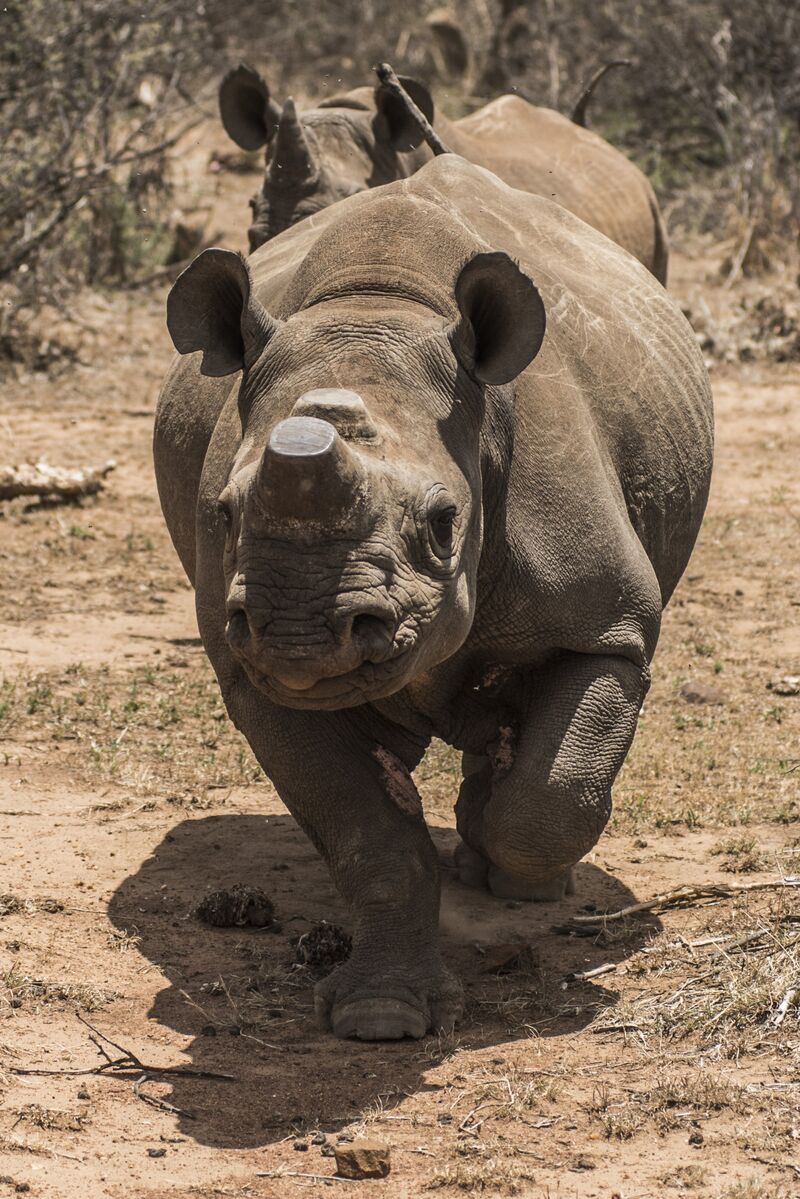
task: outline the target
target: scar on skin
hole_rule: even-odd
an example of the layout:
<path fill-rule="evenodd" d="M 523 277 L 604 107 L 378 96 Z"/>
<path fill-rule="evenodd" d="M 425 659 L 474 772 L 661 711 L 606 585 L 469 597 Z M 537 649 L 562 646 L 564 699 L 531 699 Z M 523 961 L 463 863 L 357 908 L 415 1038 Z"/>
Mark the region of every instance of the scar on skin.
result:
<path fill-rule="evenodd" d="M 509 726 L 502 726 L 499 730 L 499 738 L 492 750 L 492 761 L 494 769 L 497 773 L 504 775 L 510 771 L 514 763 L 513 729 Z"/>
<path fill-rule="evenodd" d="M 382 747 L 378 747 L 373 752 L 373 756 L 382 768 L 384 785 L 389 796 L 399 809 L 406 814 L 420 819 L 423 815 L 422 803 L 417 789 L 405 764 L 394 754 Z"/>

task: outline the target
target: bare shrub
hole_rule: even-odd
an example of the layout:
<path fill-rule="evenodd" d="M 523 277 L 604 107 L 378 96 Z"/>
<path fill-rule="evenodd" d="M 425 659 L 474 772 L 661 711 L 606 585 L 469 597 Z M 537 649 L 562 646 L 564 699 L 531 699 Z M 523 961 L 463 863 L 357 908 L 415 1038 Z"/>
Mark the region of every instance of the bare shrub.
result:
<path fill-rule="evenodd" d="M 91 280 L 125 277 L 131 253 L 140 253 L 148 228 L 153 229 L 152 203 L 164 189 L 163 153 L 175 141 L 175 122 L 194 110 L 186 88 L 209 41 L 208 25 L 201 5 L 187 0 L 154 0 L 140 5 L 124 0 L 64 0 L 56 6 L 46 0 L 13 0 L 4 8 L 0 58 L 0 279 L 34 264 L 43 247 L 58 241 L 61 250 L 54 268 L 68 276 L 78 274 Z"/>

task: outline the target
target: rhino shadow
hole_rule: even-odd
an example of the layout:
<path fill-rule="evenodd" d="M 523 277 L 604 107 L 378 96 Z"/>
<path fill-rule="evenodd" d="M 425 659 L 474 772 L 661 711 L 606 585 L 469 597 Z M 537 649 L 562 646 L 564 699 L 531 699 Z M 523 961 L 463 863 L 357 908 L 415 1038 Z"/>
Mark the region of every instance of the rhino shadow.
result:
<path fill-rule="evenodd" d="M 330 1133 L 360 1119 L 365 1109 L 379 1102 L 390 1109 L 408 1095 L 440 1089 L 422 1077 L 436 1064 L 437 1041 L 366 1044 L 340 1041 L 316 1029 L 311 982 L 304 970 L 292 970 L 292 938 L 322 918 L 348 927 L 348 915 L 314 849 L 290 816 L 223 814 L 177 822 L 137 871 L 122 882 L 110 900 L 109 915 L 116 927 L 139 934 L 139 951 L 170 980 L 156 996 L 148 1016 L 193 1041 L 185 1048 L 193 1069 L 235 1075 L 233 1082 L 175 1076 L 165 1097 L 179 1110 L 181 1133 L 204 1144 L 220 1147 L 258 1147 L 311 1128 Z M 527 1039 L 534 1024 L 540 1038 L 571 1035 L 587 1024 L 599 1006 L 616 1001 L 614 989 L 585 982 L 564 994 L 559 980 L 568 972 L 625 959 L 660 927 L 656 920 L 637 922 L 634 938 L 599 945 L 593 937 L 564 937 L 553 930 L 590 902 L 607 911 L 636 901 L 621 881 L 589 863 L 578 866 L 578 893 L 560 903 L 513 906 L 462 886 L 445 863 L 457 838 L 453 829 L 430 827 L 443 861 L 442 937 L 445 959 L 464 981 L 467 1000 L 465 1018 L 458 1030 L 460 1042 L 474 1049 Z M 262 887 L 273 898 L 281 931 L 209 928 L 189 915 L 204 893 L 238 883 Z M 520 941 L 539 946 L 539 965 L 530 975 L 489 975 L 483 947 Z"/>

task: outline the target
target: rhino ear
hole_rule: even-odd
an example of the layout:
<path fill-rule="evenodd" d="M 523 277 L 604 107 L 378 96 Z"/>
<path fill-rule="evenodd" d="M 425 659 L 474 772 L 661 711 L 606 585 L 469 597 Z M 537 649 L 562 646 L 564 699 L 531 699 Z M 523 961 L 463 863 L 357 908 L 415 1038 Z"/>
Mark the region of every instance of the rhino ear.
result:
<path fill-rule="evenodd" d="M 407 107 L 397 95 L 384 85 L 379 85 L 375 90 L 375 102 L 378 113 L 375 127 L 376 135 L 382 140 L 388 140 L 393 149 L 400 151 L 407 151 L 418 147 L 423 139 L 423 135 L 417 124 L 411 117 Z M 434 122 L 434 102 L 426 86 L 418 81 L 401 75 L 399 81 L 405 90 L 430 123 Z"/>
<path fill-rule="evenodd" d="M 280 107 L 271 99 L 268 85 L 259 73 L 248 65 L 243 63 L 227 72 L 221 82 L 218 97 L 221 120 L 226 131 L 233 141 L 244 150 L 252 151 L 268 144 L 274 135 L 280 115 Z"/>
<path fill-rule="evenodd" d="M 176 349 L 181 355 L 202 351 L 201 375 L 221 377 L 249 367 L 256 361 L 280 325 L 251 294 L 251 277 L 247 263 L 241 255 L 224 249 L 212 248 L 204 251 L 178 277 L 167 298 L 167 326 Z"/>
<path fill-rule="evenodd" d="M 531 279 L 503 252 L 477 253 L 462 269 L 455 283 L 455 297 L 461 317 L 450 327 L 450 339 L 456 356 L 468 372 L 479 381 L 488 384 L 505 384 L 517 377 L 538 354 L 545 334 L 546 318 L 543 301 Z"/>

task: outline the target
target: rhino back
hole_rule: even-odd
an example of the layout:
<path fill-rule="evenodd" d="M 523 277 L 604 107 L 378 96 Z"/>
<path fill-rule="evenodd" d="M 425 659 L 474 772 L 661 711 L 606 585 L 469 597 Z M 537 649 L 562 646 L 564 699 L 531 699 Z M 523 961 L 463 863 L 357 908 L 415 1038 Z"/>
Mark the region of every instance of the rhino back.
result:
<path fill-rule="evenodd" d="M 511 186 L 552 199 L 632 253 L 664 283 L 666 275 L 666 235 L 654 193 L 643 172 L 604 139 L 553 110 L 535 106 L 515 95 L 502 96 L 450 126 L 453 148 L 468 159 L 493 171 Z"/>

